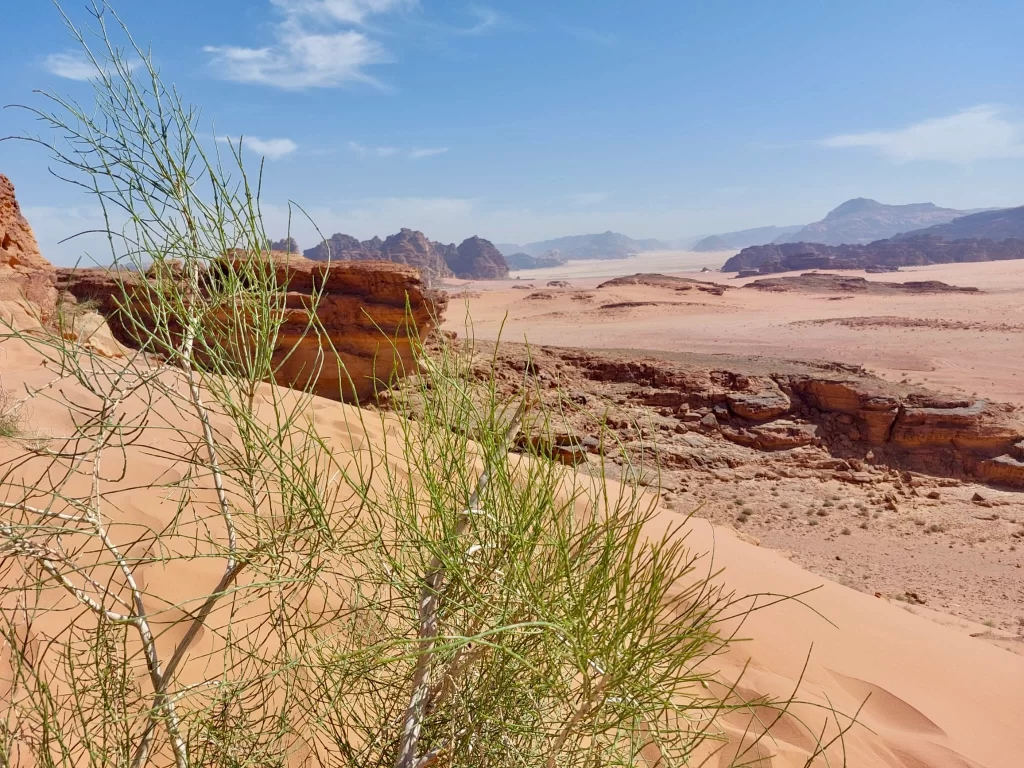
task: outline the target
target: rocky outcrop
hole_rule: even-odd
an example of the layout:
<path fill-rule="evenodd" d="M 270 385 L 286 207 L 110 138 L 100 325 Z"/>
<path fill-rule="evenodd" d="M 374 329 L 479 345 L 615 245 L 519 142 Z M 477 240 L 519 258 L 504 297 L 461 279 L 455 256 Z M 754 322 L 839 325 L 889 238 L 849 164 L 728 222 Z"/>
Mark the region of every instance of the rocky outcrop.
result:
<path fill-rule="evenodd" d="M 730 287 L 709 282 L 654 273 L 638 273 L 636 274 L 614 278 L 597 285 L 598 289 L 632 285 L 643 285 L 673 290 L 679 292 L 685 292 L 693 289 L 714 295 L 722 295 Z"/>
<path fill-rule="evenodd" d="M 504 279 L 509 277 L 509 268 L 505 258 L 492 243 L 476 236 L 467 239 L 455 249 L 455 253 L 446 252 L 445 258 L 448 265 L 457 277 L 465 279 Z"/>
<path fill-rule="evenodd" d="M 377 237 L 364 241 L 339 233 L 303 253 L 306 258 L 316 261 L 389 261 L 418 268 L 429 286 L 438 280 L 455 276 L 467 279 L 488 279 L 508 277 L 508 266 L 500 252 L 488 241 L 475 236 L 468 239 L 459 246 L 431 241 L 421 232 L 405 228 L 383 240 Z"/>
<path fill-rule="evenodd" d="M 772 292 L 830 293 L 876 295 L 947 293 L 980 293 L 979 288 L 954 286 L 938 281 L 909 281 L 901 283 L 896 282 L 870 281 L 865 278 L 826 273 L 811 272 L 795 276 L 759 279 L 747 284 L 742 287 Z"/>
<path fill-rule="evenodd" d="M 276 241 L 272 241 L 270 245 L 270 250 L 273 252 L 281 252 L 291 254 L 300 254 L 300 249 L 297 242 L 294 238 L 289 236 Z"/>
<path fill-rule="evenodd" d="M 558 250 L 553 250 L 536 257 L 522 252 L 513 253 L 505 257 L 508 267 L 513 270 L 520 270 L 539 269 L 555 267 L 565 264 L 567 261 Z"/>
<path fill-rule="evenodd" d="M 754 271 L 763 274 L 812 269 L 862 269 L 883 267 L 888 269 L 933 264 L 990 261 L 1024 258 L 1024 239 L 1007 239 L 1000 241 L 978 239 L 946 240 L 936 235 L 916 235 L 897 239 L 881 240 L 865 245 L 843 245 L 833 246 L 804 242 L 764 245 L 746 248 L 728 260 L 722 268 L 722 272 L 741 272 Z"/>
<path fill-rule="evenodd" d="M 415 334 L 428 335 L 446 306 L 445 296 L 426 289 L 416 269 L 388 262 L 317 262 L 293 255 L 275 253 L 261 258 L 272 258 L 279 283 L 286 286 L 286 314 L 274 352 L 276 383 L 337 400 L 364 401 L 413 366 L 412 345 Z M 137 338 L 118 307 L 127 298 L 142 321 L 146 321 L 154 275 L 95 269 L 82 270 L 58 269 L 55 276 L 57 286 L 81 301 L 96 301 L 119 341 L 128 346 L 138 346 Z M 315 307 L 318 323 L 325 331 L 323 339 L 310 331 L 311 296 L 315 289 L 321 292 L 319 304 Z M 226 258 L 221 269 L 248 257 L 236 254 Z M 217 265 L 203 279 L 216 280 Z"/>
<path fill-rule="evenodd" d="M 0 174 L 0 301 L 28 302 L 45 316 L 50 312 L 55 304 L 56 292 L 53 288 L 51 276 L 53 267 L 42 255 L 29 222 L 24 217 L 15 195 L 14 186 L 6 176 Z"/>
<path fill-rule="evenodd" d="M 1024 489 L 1024 422 L 1012 406 L 945 396 L 927 390 L 888 383 L 852 366 L 746 359 L 724 368 L 720 356 L 687 355 L 685 361 L 598 351 L 548 347 L 522 349 L 517 358 L 516 345 L 506 344 L 497 352 L 499 377 L 503 366 L 509 367 L 508 388 L 522 386 L 522 372 L 527 369 L 542 381 L 558 381 L 563 396 L 583 406 L 576 416 L 567 416 L 583 444 L 595 418 L 604 418 L 637 456 L 653 456 L 663 469 L 722 471 L 753 464 L 753 471 L 785 476 L 794 472 L 855 483 L 871 482 L 881 474 L 923 473 L 935 477 L 981 481 Z M 761 458 L 736 451 L 736 447 L 760 452 Z"/>

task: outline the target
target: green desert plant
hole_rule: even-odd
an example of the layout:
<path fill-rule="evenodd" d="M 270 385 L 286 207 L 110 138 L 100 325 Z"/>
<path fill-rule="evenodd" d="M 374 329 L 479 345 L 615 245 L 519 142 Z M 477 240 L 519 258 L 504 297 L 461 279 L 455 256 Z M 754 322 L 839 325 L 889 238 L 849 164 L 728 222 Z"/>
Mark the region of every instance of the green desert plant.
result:
<path fill-rule="evenodd" d="M 163 85 L 147 52 L 133 43 L 109 6 L 94 4 L 95 38 L 67 24 L 95 67 L 95 106 L 87 108 L 53 93 L 37 115 L 53 136 L 42 139 L 69 180 L 93 192 L 104 211 L 108 244 L 115 268 L 119 321 L 136 348 L 121 358 L 102 357 L 55 328 L 8 325 L 3 343 L 25 344 L 44 360 L 54 379 L 29 393 L 41 407 L 65 409 L 73 426 L 3 465 L 0 533 L 0 764 L 61 766 L 397 766 L 542 766 L 747 764 L 771 744 L 772 725 L 787 713 L 788 700 L 745 700 L 714 663 L 735 639 L 747 611 L 784 598 L 737 597 L 721 590 L 708 556 L 689 549 L 684 527 L 658 532 L 654 498 L 636 483 L 614 484 L 602 475 L 577 475 L 526 443 L 523 454 L 508 453 L 522 422 L 539 408 L 528 372 L 514 398 L 498 390 L 495 376 L 476 377 L 466 354 L 449 346 L 417 350 L 419 372 L 391 412 L 357 410 L 273 385 L 278 334 L 286 314 L 287 266 L 270 262 L 259 204 L 260 184 L 244 172 L 241 142 L 223 157 L 203 144 L 196 110 Z M 807 764 L 845 733 L 851 722 L 834 716 L 831 731 L 808 730 L 817 745 Z M 746 737 L 728 747 L 722 717 L 747 716 Z M 309 338 L 323 339 L 316 291 L 306 299 Z"/>

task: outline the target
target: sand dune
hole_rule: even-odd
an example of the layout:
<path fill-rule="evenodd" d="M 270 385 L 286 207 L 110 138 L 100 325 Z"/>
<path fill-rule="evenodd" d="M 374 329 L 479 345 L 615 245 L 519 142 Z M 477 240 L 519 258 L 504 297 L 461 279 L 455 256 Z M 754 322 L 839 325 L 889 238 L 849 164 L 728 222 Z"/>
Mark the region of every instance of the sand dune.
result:
<path fill-rule="evenodd" d="M 764 768 L 802 767 L 829 708 L 848 715 L 860 710 L 860 718 L 843 740 L 829 749 L 829 765 L 845 764 L 865 768 L 1016 768 L 1024 751 L 1024 658 L 972 639 L 883 601 L 818 578 L 774 553 L 742 542 L 729 532 L 696 519 L 690 523 L 691 546 L 702 553 L 709 573 L 724 568 L 721 578 L 728 589 L 741 593 L 805 594 L 803 604 L 787 602 L 753 613 L 740 634 L 752 640 L 738 643 L 719 661 L 722 681 L 733 682 L 747 666 L 738 690 L 752 698 L 762 694 L 790 695 L 795 689 L 805 702 L 776 724 L 771 739 L 746 756 Z M 118 525 L 148 531 L 166 526 L 176 513 L 174 505 L 145 488 L 147 482 L 186 468 L 174 459 L 173 432 L 148 433 L 144 444 L 131 448 L 125 456 L 129 472 L 123 501 L 108 511 Z M 139 576 L 171 606 L 187 605 L 197 586 L 211 582 L 219 564 L 200 560 L 178 569 L 149 566 Z M 341 450 L 382 441 L 378 428 L 365 428 L 356 408 L 316 398 L 313 413 L 329 441 Z M 7 341 L 1 362 L 4 386 L 18 390 L 23 383 L 43 384 L 52 375 L 23 344 Z M 770 712 L 730 715 L 725 727 L 732 740 L 719 754 L 717 765 L 725 765 L 757 731 L 756 717 L 771 718 Z M 69 412 L 59 399 L 34 403 L 30 416 L 34 428 L 56 434 L 68 428 Z M 202 679 L 202 654 L 213 651 L 218 643 L 216 632 L 203 636 L 183 674 L 185 681 Z M 51 614 L 51 619 L 31 625 L 33 647 L 41 654 L 43 639 L 63 632 L 63 614 Z M 650 535 L 660 535 L 681 518 L 667 509 L 651 524 Z M 19 453 L 16 444 L 0 440 L 0 459 L 7 460 Z M 607 321 L 587 320 L 590 332 Z M 8 659 L 0 654 L 0 678 Z M 66 396 L 76 397 L 74 385 L 68 385 Z M 735 301 L 739 292 L 729 292 L 727 302 Z M 235 620 L 249 621 L 244 611 Z M 163 414 L 169 424 L 177 417 Z"/>

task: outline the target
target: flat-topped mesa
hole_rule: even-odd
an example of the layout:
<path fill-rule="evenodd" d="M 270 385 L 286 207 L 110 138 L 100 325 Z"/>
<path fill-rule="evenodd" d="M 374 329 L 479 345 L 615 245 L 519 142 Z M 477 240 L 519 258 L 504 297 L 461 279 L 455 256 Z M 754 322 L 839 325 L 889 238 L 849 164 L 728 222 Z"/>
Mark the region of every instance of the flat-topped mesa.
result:
<path fill-rule="evenodd" d="M 365 401 L 414 366 L 413 346 L 417 337 L 426 337 L 439 321 L 447 304 L 444 294 L 426 289 L 416 268 L 389 262 L 359 261 L 315 262 L 297 255 L 275 252 L 270 254 L 279 284 L 286 289 L 286 313 L 273 354 L 276 383 L 336 400 Z M 79 270 L 58 269 L 57 285 L 80 301 L 95 300 L 119 340 L 129 346 L 138 346 L 118 309 L 118 301 L 126 293 L 139 317 L 145 322 L 148 293 L 155 277 L 100 269 Z M 315 290 L 320 292 L 315 311 L 323 336 L 311 331 L 311 296 Z M 251 257 L 234 252 L 223 259 L 225 266 Z M 216 262 L 205 279 L 216 279 Z"/>

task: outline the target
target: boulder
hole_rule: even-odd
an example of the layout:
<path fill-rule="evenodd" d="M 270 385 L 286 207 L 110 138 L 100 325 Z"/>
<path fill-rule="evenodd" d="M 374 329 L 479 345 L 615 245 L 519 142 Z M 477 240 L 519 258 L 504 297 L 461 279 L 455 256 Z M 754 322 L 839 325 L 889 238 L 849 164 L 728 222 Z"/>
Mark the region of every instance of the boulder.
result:
<path fill-rule="evenodd" d="M 776 418 L 789 411 L 791 404 L 789 398 L 778 386 L 774 381 L 768 378 L 749 378 L 749 390 L 737 392 L 731 392 L 726 396 L 729 407 L 735 416 L 752 421 L 761 422 Z"/>
<path fill-rule="evenodd" d="M 286 286 L 286 319 L 280 330 L 274 352 L 276 383 L 340 401 L 364 401 L 413 366 L 412 346 L 415 335 L 426 336 L 440 318 L 446 304 L 445 295 L 425 289 L 417 269 L 387 262 L 318 262 L 289 254 L 273 253 L 262 258 L 272 258 L 280 283 Z M 138 346 L 118 309 L 118 302 L 126 295 L 145 321 L 148 294 L 154 276 L 100 269 L 84 270 L 59 269 L 56 273 L 57 286 L 81 300 L 95 300 L 119 341 L 128 346 Z M 315 313 L 326 334 L 324 339 L 310 332 L 310 296 L 315 288 L 322 292 Z M 238 260 L 248 256 L 235 254 L 224 258 Z"/>

